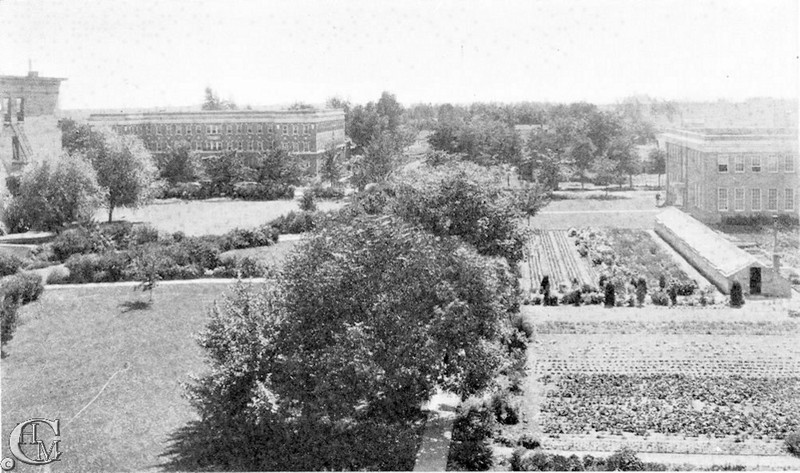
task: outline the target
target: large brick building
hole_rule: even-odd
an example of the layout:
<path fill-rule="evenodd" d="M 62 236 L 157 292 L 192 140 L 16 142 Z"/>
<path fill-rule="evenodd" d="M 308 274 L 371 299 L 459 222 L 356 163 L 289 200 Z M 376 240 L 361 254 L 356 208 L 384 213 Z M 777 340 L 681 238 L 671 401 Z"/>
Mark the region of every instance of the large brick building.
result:
<path fill-rule="evenodd" d="M 727 216 L 765 213 L 769 215 L 780 214 L 798 215 L 800 187 L 798 179 L 798 137 L 796 129 L 697 129 L 693 130 L 672 130 L 658 136 L 659 146 L 666 151 L 666 203 L 682 208 L 700 220 L 708 222 L 718 222 Z"/>
<path fill-rule="evenodd" d="M 58 155 L 61 151 L 61 136 L 57 117 L 60 83 L 65 79 L 41 77 L 35 72 L 31 72 L 26 76 L 0 76 L 0 156 L 0 191 L 5 185 L 5 179 L 7 175 L 18 173 L 28 164 L 49 159 Z"/>
<path fill-rule="evenodd" d="M 164 153 L 181 143 L 186 143 L 194 150 L 202 154 L 217 154 L 228 151 L 235 151 L 247 154 L 255 154 L 279 147 L 286 149 L 290 154 L 297 157 L 302 167 L 310 174 L 316 174 L 318 157 L 330 147 L 343 148 L 345 141 L 343 110 L 273 110 L 269 111 L 238 110 L 232 111 L 165 112 L 135 113 L 94 114 L 89 117 L 89 123 L 108 126 L 121 133 L 130 133 L 139 136 L 149 150 L 155 154 Z"/>

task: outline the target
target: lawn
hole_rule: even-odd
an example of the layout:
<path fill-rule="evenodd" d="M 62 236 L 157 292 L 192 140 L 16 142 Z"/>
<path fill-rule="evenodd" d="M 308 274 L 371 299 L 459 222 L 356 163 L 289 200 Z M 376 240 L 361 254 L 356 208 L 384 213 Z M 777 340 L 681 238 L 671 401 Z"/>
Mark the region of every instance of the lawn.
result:
<path fill-rule="evenodd" d="M 298 244 L 300 240 L 291 240 L 287 241 L 280 241 L 274 245 L 233 250 L 221 254 L 222 259 L 232 256 L 238 258 L 251 257 L 271 267 L 276 268 L 281 265 L 292 250 Z"/>
<path fill-rule="evenodd" d="M 2 361 L 2 433 L 5 440 L 15 424 L 31 417 L 57 418 L 61 420 L 63 461 L 51 465 L 54 471 L 104 471 L 147 470 L 165 462 L 159 455 L 168 447 L 170 435 L 197 416 L 182 395 L 181 383 L 189 381 L 188 373 L 201 373 L 204 369 L 204 361 L 194 336 L 206 324 L 208 307 L 223 294 L 227 286 L 220 284 L 161 285 L 155 291 L 155 301 L 151 309 L 127 311 L 123 304 L 127 301 L 145 300 L 145 296 L 126 287 L 48 289 L 39 301 L 21 309 L 21 323 L 7 349 L 9 356 Z M 107 386 L 92 404 L 75 417 L 100 391 L 108 381 Z"/>
<path fill-rule="evenodd" d="M 299 211 L 298 200 L 254 201 L 248 201 L 224 199 L 212 199 L 201 201 L 190 201 L 172 200 L 158 201 L 138 209 L 121 208 L 114 211 L 114 220 L 148 223 L 160 230 L 171 233 L 181 231 L 190 236 L 196 236 L 208 234 L 219 235 L 235 228 L 249 228 L 258 226 L 293 210 Z M 343 203 L 332 201 L 318 201 L 317 205 L 320 210 L 329 210 L 341 207 Z M 98 211 L 95 218 L 101 222 L 108 218 L 104 211 Z"/>
<path fill-rule="evenodd" d="M 773 303 L 752 304 L 744 310 L 727 308 L 667 309 L 606 309 L 598 307 L 524 307 L 523 314 L 533 326 L 533 340 L 528 350 L 528 375 L 524 383 L 523 420 L 520 424 L 504 427 L 503 435 L 513 438 L 527 433 L 539 436 L 545 449 L 574 452 L 611 452 L 624 445 L 642 453 L 713 453 L 721 455 L 787 455 L 781 439 L 789 432 L 800 430 L 800 415 L 796 405 L 800 392 L 800 320 L 790 318 Z"/>
<path fill-rule="evenodd" d="M 553 200 L 531 219 L 530 225 L 534 228 L 545 229 L 564 229 L 584 227 L 598 227 L 637 228 L 646 229 L 654 227 L 655 217 L 662 209 L 655 206 L 655 191 L 629 191 L 613 192 L 608 194 L 616 197 L 612 200 L 600 200 L 596 198 L 606 193 L 602 191 L 582 191 L 575 190 L 567 192 L 558 192 L 563 197 L 570 197 L 559 200 Z"/>

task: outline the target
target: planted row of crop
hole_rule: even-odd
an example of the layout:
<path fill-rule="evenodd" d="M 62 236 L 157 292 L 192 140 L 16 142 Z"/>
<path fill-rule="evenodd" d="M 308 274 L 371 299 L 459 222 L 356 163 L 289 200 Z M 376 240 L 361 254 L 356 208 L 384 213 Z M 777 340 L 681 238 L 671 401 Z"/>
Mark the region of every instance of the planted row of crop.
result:
<path fill-rule="evenodd" d="M 772 377 L 712 376 L 699 377 L 682 374 L 653 374 L 649 375 L 566 373 L 559 376 L 544 375 L 539 380 L 550 388 L 546 390 L 546 400 L 540 405 L 543 418 L 542 427 L 545 433 L 558 434 L 584 434 L 592 432 L 629 432 L 639 435 L 655 433 L 718 437 L 735 436 L 782 439 L 789 433 L 800 429 L 800 411 L 797 407 L 797 401 L 800 397 L 800 377 L 776 378 Z"/>

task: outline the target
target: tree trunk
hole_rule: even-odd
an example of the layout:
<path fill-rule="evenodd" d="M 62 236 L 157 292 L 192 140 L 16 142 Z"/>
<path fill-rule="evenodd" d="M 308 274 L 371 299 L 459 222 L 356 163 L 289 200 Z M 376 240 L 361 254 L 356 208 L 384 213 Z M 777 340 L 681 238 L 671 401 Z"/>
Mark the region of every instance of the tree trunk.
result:
<path fill-rule="evenodd" d="M 110 204 L 109 203 L 108 212 L 108 223 L 110 223 L 112 222 L 112 218 L 114 206 Z"/>
<path fill-rule="evenodd" d="M 629 186 L 631 190 L 633 189 L 632 178 L 632 174 L 629 174 Z"/>
<path fill-rule="evenodd" d="M 661 174 L 660 172 L 657 176 L 657 185 L 660 189 L 661 183 L 660 185 L 661 178 Z"/>

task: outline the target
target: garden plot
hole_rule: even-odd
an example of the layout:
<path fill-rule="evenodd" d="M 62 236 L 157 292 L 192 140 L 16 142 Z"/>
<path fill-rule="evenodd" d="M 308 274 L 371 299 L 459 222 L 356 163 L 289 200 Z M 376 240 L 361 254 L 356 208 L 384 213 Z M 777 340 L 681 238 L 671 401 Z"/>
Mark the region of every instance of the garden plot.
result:
<path fill-rule="evenodd" d="M 576 452 L 613 451 L 625 445 L 643 453 L 714 453 L 724 455 L 787 455 L 782 438 L 800 428 L 800 329 L 796 320 L 768 310 L 736 311 L 729 309 L 677 309 L 652 311 L 615 309 L 589 314 L 576 314 L 576 308 L 537 308 L 525 312 L 534 327 L 533 343 L 529 346 L 528 376 L 524 388 L 523 423 L 505 428 L 505 435 L 512 437 L 528 433 L 540 437 L 544 449 Z"/>
<path fill-rule="evenodd" d="M 569 241 L 566 231 L 559 230 L 539 231 L 534 232 L 529 244 L 529 249 L 527 260 L 524 265 L 523 271 L 529 280 L 529 288 L 536 289 L 544 276 L 549 276 L 552 283 L 557 285 L 562 284 L 571 285 L 572 281 L 577 280 L 579 284 L 597 285 L 597 275 L 593 269 L 578 253 L 574 244 Z"/>

